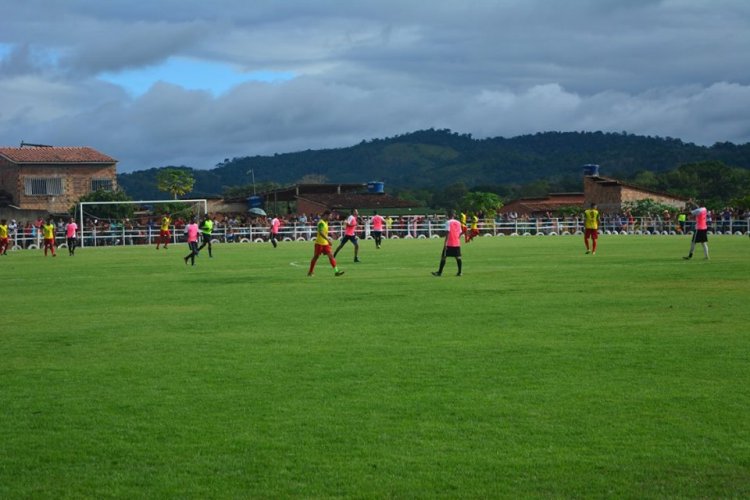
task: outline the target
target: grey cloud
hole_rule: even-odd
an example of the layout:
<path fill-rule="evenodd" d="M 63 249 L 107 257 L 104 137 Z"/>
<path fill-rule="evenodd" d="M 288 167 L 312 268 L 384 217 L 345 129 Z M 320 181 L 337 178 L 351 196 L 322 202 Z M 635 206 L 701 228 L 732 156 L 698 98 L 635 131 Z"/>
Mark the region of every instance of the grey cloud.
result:
<path fill-rule="evenodd" d="M 31 47 L 27 44 L 22 44 L 13 47 L 7 57 L 0 61 L 0 74 L 7 78 L 36 73 L 42 71 L 38 63 Z"/>
<path fill-rule="evenodd" d="M 97 147 L 121 160 L 121 171 L 173 163 L 206 168 L 227 157 L 346 146 L 365 140 L 431 127 L 451 129 L 477 137 L 508 136 L 547 130 L 601 130 L 676 137 L 704 145 L 718 141 L 749 142 L 750 120 L 742 111 L 750 107 L 750 67 L 745 62 L 750 44 L 750 3 L 743 0 L 692 1 L 688 0 L 573 0 L 566 2 L 508 0 L 467 2 L 440 0 L 433 2 L 258 1 L 222 0 L 211 2 L 160 0 L 155 2 L 33 0 L 4 7 L 0 41 L 15 48 L 0 61 L 0 144 L 15 144 L 22 140 Z M 123 89 L 96 79 L 100 72 L 142 67 L 176 56 L 211 60 L 235 65 L 247 71 L 270 70 L 294 72 L 299 77 L 283 83 L 246 82 L 219 96 L 160 82 L 139 98 L 130 97 Z"/>
<path fill-rule="evenodd" d="M 78 29 L 87 32 L 76 46 L 71 47 L 61 59 L 60 64 L 70 71 L 84 75 L 95 75 L 102 72 L 123 70 L 156 64 L 175 54 L 188 53 L 207 27 L 200 23 L 175 24 L 155 23 L 136 23 L 127 25 L 120 23 L 108 24 L 104 26 L 85 22 L 79 24 Z"/>
<path fill-rule="evenodd" d="M 688 87 L 634 95 L 608 91 L 589 97 L 572 93 L 555 84 L 533 87 L 521 92 L 506 90 L 488 90 L 477 93 L 463 93 L 459 91 L 387 90 L 368 91 L 312 79 L 303 79 L 282 84 L 244 84 L 218 99 L 205 92 L 186 90 L 174 85 L 160 84 L 132 103 L 113 102 L 76 114 L 58 116 L 34 128 L 39 135 L 60 144 L 91 144 L 120 159 L 122 171 L 168 164 L 183 164 L 206 169 L 226 157 L 353 145 L 367 139 L 433 127 L 473 133 L 476 137 L 511 136 L 543 130 L 593 130 L 638 132 L 649 135 L 670 136 L 705 144 L 726 140 L 740 142 L 747 137 L 749 120 L 739 111 L 750 107 L 750 87 L 733 84 L 717 84 L 708 88 Z"/>

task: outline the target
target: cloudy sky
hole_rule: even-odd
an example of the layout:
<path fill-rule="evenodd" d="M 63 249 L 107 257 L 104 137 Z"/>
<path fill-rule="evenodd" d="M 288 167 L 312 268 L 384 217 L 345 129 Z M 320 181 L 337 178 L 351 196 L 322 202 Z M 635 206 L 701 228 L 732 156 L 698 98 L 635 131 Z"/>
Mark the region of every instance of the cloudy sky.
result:
<path fill-rule="evenodd" d="M 512 136 L 543 131 L 613 131 L 676 138 L 707 146 L 719 141 L 750 143 L 750 0 L 371 0 L 0 0 L 0 146 L 17 146 L 22 142 L 93 147 L 118 159 L 120 172 L 170 165 L 210 168 L 227 158 L 336 147 L 432 127 L 483 137 Z"/>

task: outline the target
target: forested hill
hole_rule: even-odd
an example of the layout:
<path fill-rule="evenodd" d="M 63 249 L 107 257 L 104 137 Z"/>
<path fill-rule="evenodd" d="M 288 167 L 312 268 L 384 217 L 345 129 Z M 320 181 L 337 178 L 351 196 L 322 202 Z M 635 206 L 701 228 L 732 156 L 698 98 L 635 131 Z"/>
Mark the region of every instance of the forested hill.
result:
<path fill-rule="evenodd" d="M 708 148 L 676 139 L 598 132 L 550 132 L 507 138 L 500 137 L 477 140 L 466 134 L 430 129 L 383 139 L 370 140 L 347 148 L 305 151 L 285 154 L 236 158 L 218 165 L 212 170 L 192 170 L 196 180 L 194 192 L 205 195 L 220 194 L 228 187 L 249 184 L 251 179 L 248 173 L 252 169 L 256 183 L 273 182 L 282 185 L 298 182 L 306 176 L 326 182 L 356 183 L 372 181 L 385 181 L 387 189 L 400 188 L 440 188 L 461 181 L 468 187 L 483 185 L 524 184 L 540 179 L 557 180 L 580 177 L 582 164 L 599 163 L 602 175 L 628 179 L 641 170 L 659 172 L 674 169 L 683 164 L 717 159 L 729 166 L 750 169 L 750 144 L 718 143 Z M 157 192 L 155 179 L 158 168 L 118 175 L 119 185 L 134 199 L 162 198 L 164 193 Z"/>

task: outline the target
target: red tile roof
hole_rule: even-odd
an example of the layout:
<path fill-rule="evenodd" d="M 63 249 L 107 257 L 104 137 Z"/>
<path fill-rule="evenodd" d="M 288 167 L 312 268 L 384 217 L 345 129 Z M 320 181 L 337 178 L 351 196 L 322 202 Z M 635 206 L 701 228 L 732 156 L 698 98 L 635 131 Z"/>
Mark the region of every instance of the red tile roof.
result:
<path fill-rule="evenodd" d="M 523 198 L 512 201 L 502 207 L 500 212 L 505 213 L 513 211 L 523 213 L 553 212 L 565 207 L 576 206 L 582 207 L 584 202 L 584 193 L 566 193 L 564 194 L 551 194 L 547 197 L 533 198 Z"/>
<path fill-rule="evenodd" d="M 0 147 L 0 156 L 15 164 L 48 164 L 71 163 L 81 164 L 82 163 L 105 163 L 107 164 L 116 163 L 116 160 L 89 147 Z"/>

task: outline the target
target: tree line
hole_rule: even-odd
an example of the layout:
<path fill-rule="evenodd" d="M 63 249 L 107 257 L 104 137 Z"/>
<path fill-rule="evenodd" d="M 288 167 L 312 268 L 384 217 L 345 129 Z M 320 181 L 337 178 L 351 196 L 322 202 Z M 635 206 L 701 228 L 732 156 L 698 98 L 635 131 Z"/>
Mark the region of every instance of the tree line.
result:
<path fill-rule="evenodd" d="M 226 159 L 210 169 L 196 169 L 184 166 L 156 168 L 118 175 L 118 184 L 134 199 L 150 199 L 163 196 L 157 187 L 159 172 L 165 168 L 190 173 L 195 184 L 187 194 L 192 197 L 215 195 L 242 197 L 251 193 L 300 182 L 362 183 L 373 180 L 384 181 L 388 192 L 433 208 L 448 207 L 471 192 L 492 193 L 506 201 L 522 197 L 544 196 L 551 192 L 582 192 L 582 164 L 598 163 L 603 176 L 616 178 L 646 188 L 699 199 L 710 205 L 740 205 L 748 195 L 748 172 L 750 168 L 750 144 L 719 143 L 708 147 L 683 142 L 679 139 L 641 136 L 624 133 L 582 132 L 548 132 L 509 138 L 474 139 L 468 134 L 460 134 L 447 130 L 428 129 L 384 139 L 373 139 L 348 148 L 303 151 L 294 153 Z M 250 171 L 256 184 L 251 184 Z"/>

